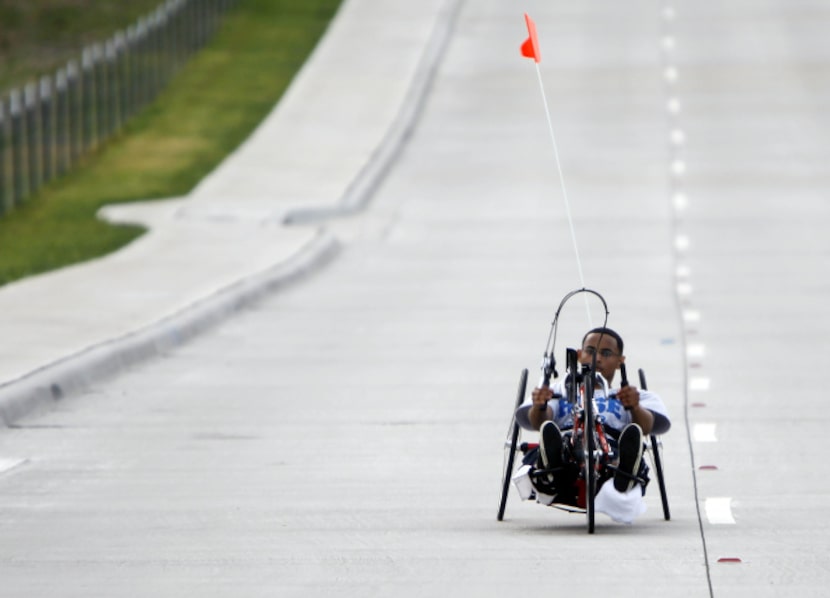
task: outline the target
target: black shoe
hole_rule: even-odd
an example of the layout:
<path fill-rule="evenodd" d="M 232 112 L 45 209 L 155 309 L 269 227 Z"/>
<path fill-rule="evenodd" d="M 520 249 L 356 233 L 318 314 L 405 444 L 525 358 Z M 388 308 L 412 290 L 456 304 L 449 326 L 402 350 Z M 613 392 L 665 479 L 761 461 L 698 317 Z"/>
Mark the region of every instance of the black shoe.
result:
<path fill-rule="evenodd" d="M 557 425 L 552 421 L 548 420 L 541 425 L 540 432 L 540 441 L 539 452 L 541 463 L 540 468 L 544 470 L 551 470 L 560 469 L 563 464 L 563 446 L 562 435 Z M 547 476 L 551 481 L 553 478 L 553 474 Z"/>
<path fill-rule="evenodd" d="M 633 488 L 638 482 L 636 478 L 639 471 L 643 450 L 643 434 L 639 425 L 631 423 L 623 429 L 618 442 L 620 459 L 618 469 L 614 476 L 614 486 L 617 491 L 624 493 Z"/>

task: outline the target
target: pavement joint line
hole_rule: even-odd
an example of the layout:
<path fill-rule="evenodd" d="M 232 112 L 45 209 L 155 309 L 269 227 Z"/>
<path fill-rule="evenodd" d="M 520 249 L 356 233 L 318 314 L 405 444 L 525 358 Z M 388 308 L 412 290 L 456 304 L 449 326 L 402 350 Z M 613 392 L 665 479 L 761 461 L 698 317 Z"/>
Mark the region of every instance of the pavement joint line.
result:
<path fill-rule="evenodd" d="M 0 459 L 0 474 L 6 473 L 19 466 L 25 463 L 28 460 L 24 458 L 13 458 L 5 457 Z"/>

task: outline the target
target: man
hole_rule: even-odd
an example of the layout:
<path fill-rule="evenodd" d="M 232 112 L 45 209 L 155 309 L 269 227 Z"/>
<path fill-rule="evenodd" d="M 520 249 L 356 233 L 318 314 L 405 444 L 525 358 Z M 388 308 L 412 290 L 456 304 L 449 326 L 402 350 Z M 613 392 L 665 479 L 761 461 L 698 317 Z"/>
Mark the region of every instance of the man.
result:
<path fill-rule="evenodd" d="M 617 521 L 631 523 L 645 508 L 642 502 L 648 468 L 642 459 L 644 435 L 665 433 L 671 426 L 663 401 L 657 395 L 629 385 L 614 389 L 612 385 L 616 372 L 625 361 L 623 338 L 611 329 L 603 327 L 589 330 L 576 357 L 581 364 L 591 364 L 595 357 L 596 371 L 605 380 L 595 385 L 595 405 L 612 449 L 618 456 L 612 484 L 606 484 L 610 479 L 609 474 L 599 479 L 600 488 L 594 504 L 597 510 L 608 514 Z M 514 479 L 524 499 L 534 494 L 540 503 L 575 505 L 577 500 L 579 465 L 571 451 L 569 430 L 573 427 L 572 406 L 565 398 L 566 390 L 564 381 L 556 381 L 552 386 L 533 389 L 529 400 L 517 409 L 517 420 L 523 428 L 540 431 L 539 449 L 529 451 Z"/>

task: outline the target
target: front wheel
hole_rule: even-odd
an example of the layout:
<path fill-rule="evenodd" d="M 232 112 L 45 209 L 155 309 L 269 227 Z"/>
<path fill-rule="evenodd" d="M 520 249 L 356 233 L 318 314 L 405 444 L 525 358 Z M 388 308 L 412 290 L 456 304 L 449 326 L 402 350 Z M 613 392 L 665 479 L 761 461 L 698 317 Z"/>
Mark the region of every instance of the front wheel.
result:
<path fill-rule="evenodd" d="M 593 411 L 593 396 L 594 392 L 592 376 L 585 376 L 585 389 L 583 409 L 584 413 L 584 430 L 583 437 L 585 488 L 586 498 L 585 502 L 587 530 L 589 534 L 593 534 L 595 526 L 595 499 L 597 482 L 596 455 L 596 438 L 595 419 Z"/>

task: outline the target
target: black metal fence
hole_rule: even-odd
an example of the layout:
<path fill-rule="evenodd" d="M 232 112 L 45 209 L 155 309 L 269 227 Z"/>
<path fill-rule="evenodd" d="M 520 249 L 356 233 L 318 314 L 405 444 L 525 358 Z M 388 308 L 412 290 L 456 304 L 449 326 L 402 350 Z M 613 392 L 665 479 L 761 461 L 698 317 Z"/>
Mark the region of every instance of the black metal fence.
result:
<path fill-rule="evenodd" d="M 0 216 L 20 205 L 44 184 L 70 170 L 86 154 L 94 150 L 118 132 L 129 119 L 154 99 L 190 56 L 203 47 L 217 28 L 221 17 L 236 0 L 167 0 L 154 11 L 106 41 L 89 46 L 56 72 L 0 96 Z"/>

